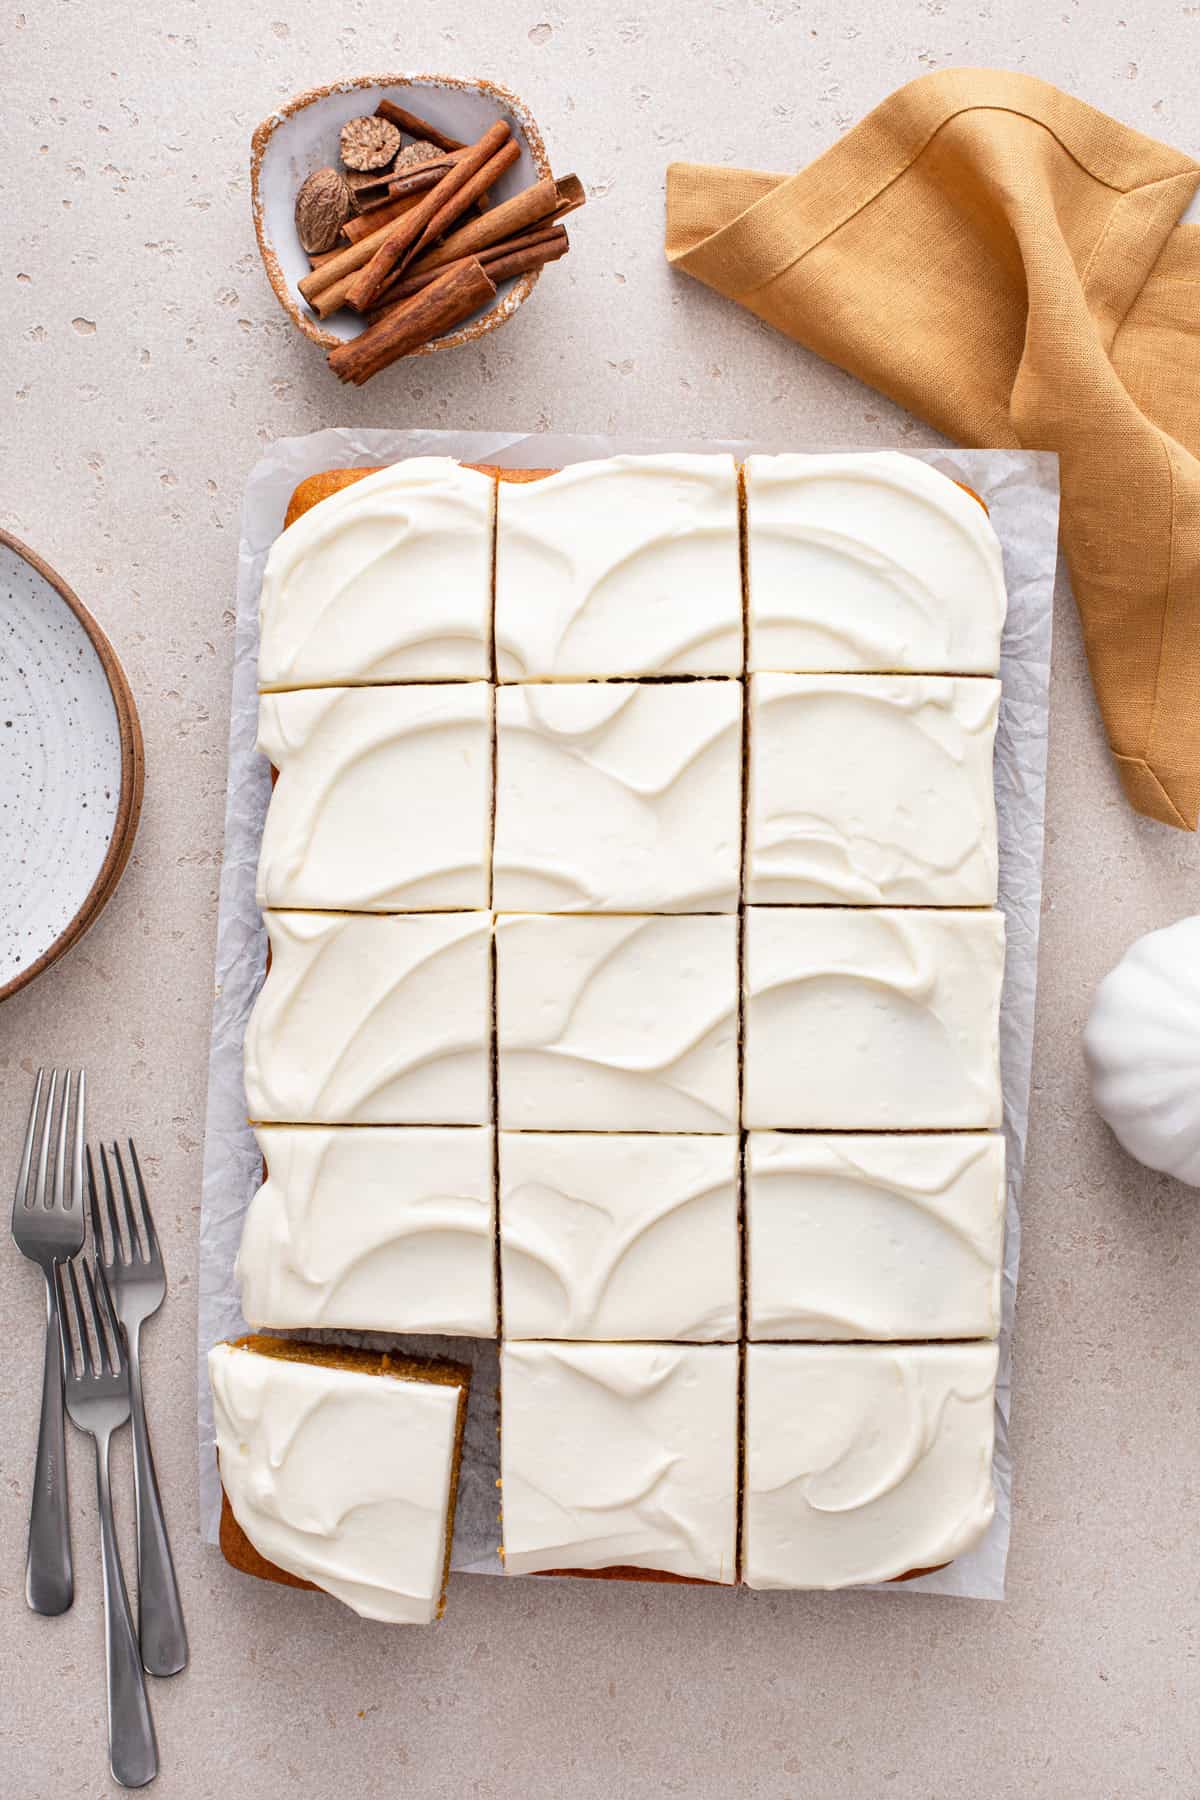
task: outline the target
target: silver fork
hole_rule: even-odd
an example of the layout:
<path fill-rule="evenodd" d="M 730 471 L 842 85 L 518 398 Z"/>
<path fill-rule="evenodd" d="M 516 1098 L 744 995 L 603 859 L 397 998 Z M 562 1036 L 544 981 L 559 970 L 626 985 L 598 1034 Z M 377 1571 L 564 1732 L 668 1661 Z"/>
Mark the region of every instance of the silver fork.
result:
<path fill-rule="evenodd" d="M 106 1281 L 124 1336 L 128 1355 L 132 1409 L 139 1587 L 139 1639 L 142 1661 L 146 1671 L 161 1678 L 181 1671 L 188 1662 L 188 1641 L 144 1409 L 139 1352 L 140 1326 L 160 1308 L 166 1293 L 165 1270 L 133 1139 L 127 1141 L 139 1203 L 136 1210 L 118 1145 L 111 1146 L 121 1194 L 120 1222 L 107 1153 L 102 1145 L 100 1153 L 109 1236 L 107 1249 L 90 1147 L 87 1162 L 94 1253 Z"/>
<path fill-rule="evenodd" d="M 105 1620 L 109 1760 L 112 1777 L 125 1788 L 146 1786 L 158 1773 L 157 1745 L 121 1565 L 113 1518 L 109 1474 L 109 1452 L 112 1433 L 130 1419 L 129 1365 L 123 1350 L 121 1333 L 101 1270 L 98 1283 L 85 1255 L 56 1270 L 61 1287 L 67 1408 L 74 1425 L 95 1441 Z M 77 1266 L 82 1269 L 86 1299 L 76 1275 Z"/>
<path fill-rule="evenodd" d="M 40 1421 L 30 1516 L 26 1573 L 26 1599 L 31 1609 L 45 1615 L 58 1615 L 69 1609 L 74 1598 L 63 1407 L 63 1350 L 55 1267 L 82 1249 L 84 1233 L 82 1170 L 86 1084 L 83 1069 L 77 1071 L 73 1089 L 70 1070 L 64 1075 L 52 1185 L 48 1190 L 48 1165 L 59 1073 L 51 1072 L 39 1125 L 39 1109 L 45 1084 L 44 1068 L 37 1075 L 14 1199 L 12 1233 L 20 1252 L 40 1266 L 46 1279 L 47 1314 Z M 70 1162 L 68 1180 L 68 1128 L 72 1121 Z"/>

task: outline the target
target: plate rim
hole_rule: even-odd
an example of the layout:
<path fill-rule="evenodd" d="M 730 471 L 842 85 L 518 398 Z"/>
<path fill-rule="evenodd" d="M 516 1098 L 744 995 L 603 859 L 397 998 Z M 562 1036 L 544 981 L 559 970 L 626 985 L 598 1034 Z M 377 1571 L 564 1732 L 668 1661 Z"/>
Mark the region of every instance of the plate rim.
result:
<path fill-rule="evenodd" d="M 32 982 L 63 955 L 84 935 L 112 896 L 126 867 L 136 835 L 144 792 L 144 740 L 132 692 L 114 648 L 99 623 L 67 583 L 44 558 L 0 526 L 0 545 L 12 551 L 56 591 L 84 629 L 101 664 L 115 707 L 119 735 L 121 770 L 118 803 L 109 844 L 96 878 L 77 911 L 57 938 L 28 966 L 0 985 L 0 1004 Z"/>

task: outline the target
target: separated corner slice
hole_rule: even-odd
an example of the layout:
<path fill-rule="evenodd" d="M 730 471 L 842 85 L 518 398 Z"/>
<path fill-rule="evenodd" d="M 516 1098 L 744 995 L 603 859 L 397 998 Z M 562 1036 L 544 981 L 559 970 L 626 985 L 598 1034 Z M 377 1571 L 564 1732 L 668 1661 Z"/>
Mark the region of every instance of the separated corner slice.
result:
<path fill-rule="evenodd" d="M 718 679 L 680 682 L 535 683 L 500 687 L 496 696 L 497 762 L 494 906 L 503 912 L 735 912 L 738 904 L 741 842 L 742 690 L 739 681 Z"/>
<path fill-rule="evenodd" d="M 742 1550 L 744 1579 L 752 1588 L 832 1588 L 889 1580 L 941 1566 L 972 1547 L 987 1530 L 994 1512 L 992 1469 L 997 1348 L 992 1342 L 946 1345 L 878 1345 L 752 1344 L 747 1348 Z"/>
<path fill-rule="evenodd" d="M 492 548 L 496 483 L 493 476 L 445 457 L 418 457 L 358 477 L 358 471 L 331 471 L 315 480 L 268 556 L 260 599 L 259 685 L 264 689 L 450 679 L 487 679 L 491 670 Z"/>
<path fill-rule="evenodd" d="M 999 541 L 983 506 L 956 482 L 914 457 L 895 452 L 752 456 L 744 463 L 750 670 L 996 674 L 1007 602 Z"/>
<path fill-rule="evenodd" d="M 732 1345 L 507 1343 L 501 1350 L 501 1477 L 504 1560 L 507 1574 L 637 1568 L 719 1583 L 736 1581 L 738 1348 Z"/>
<path fill-rule="evenodd" d="M 269 911 L 264 915 L 270 946 L 270 968 L 250 1016 L 245 1037 L 245 1081 L 249 1116 L 253 1121 L 305 1124 L 485 1124 L 490 1121 L 491 919 L 481 912 L 384 915 Z"/>
<path fill-rule="evenodd" d="M 730 456 L 674 454 L 627 456 L 574 464 L 530 484 L 501 483 L 498 498 L 496 564 L 496 650 L 501 681 L 692 675 L 739 675 L 743 668 L 743 631 L 737 476 Z"/>
<path fill-rule="evenodd" d="M 747 897 L 754 903 L 989 907 L 997 898 L 998 860 L 993 754 L 1000 699 L 1000 682 L 972 677 L 760 674 L 750 684 L 750 774 L 747 819 Z"/>
<path fill-rule="evenodd" d="M 208 1357 L 218 1460 L 225 1501 L 221 1540 L 227 1561 L 250 1574 L 325 1590 L 364 1617 L 391 1623 L 429 1623 L 444 1607 L 469 1380 L 467 1367 L 252 1335 L 213 1347 Z"/>
<path fill-rule="evenodd" d="M 676 1133 L 728 1133 L 737 1130 L 737 987 L 738 921 L 735 915 L 550 917 L 517 914 L 496 920 L 499 1122 L 508 1129 Z"/>
<path fill-rule="evenodd" d="M 274 1125 L 256 1129 L 266 1177 L 246 1212 L 237 1264 L 243 1317 L 258 1328 L 316 1328 L 489 1337 L 496 1333 L 492 1132 L 486 1127 L 323 1127 Z"/>
<path fill-rule="evenodd" d="M 928 1340 L 991 1338 L 999 1332 L 1005 1189 L 1005 1145 L 1001 1134 L 816 1134 L 754 1131 L 748 1135 L 746 1167 L 747 1330 L 751 1340 Z"/>
<path fill-rule="evenodd" d="M 492 797 L 492 690 L 486 682 L 463 682 L 362 688 L 332 687 L 263 695 L 260 699 L 258 745 L 278 773 L 267 810 L 258 869 L 257 896 L 259 906 L 358 911 L 411 911 L 485 907 L 488 903 Z"/>
<path fill-rule="evenodd" d="M 737 1339 L 739 1318 L 738 1141 L 737 1136 L 670 1136 L 502 1131 L 499 1146 L 499 1214 L 505 1335 L 510 1339 L 722 1341 Z"/>
<path fill-rule="evenodd" d="M 743 1124 L 750 1128 L 907 1132 L 996 1128 L 1002 1118 L 998 1020 L 1004 969 L 1004 916 L 997 911 L 750 906 L 745 920 Z"/>

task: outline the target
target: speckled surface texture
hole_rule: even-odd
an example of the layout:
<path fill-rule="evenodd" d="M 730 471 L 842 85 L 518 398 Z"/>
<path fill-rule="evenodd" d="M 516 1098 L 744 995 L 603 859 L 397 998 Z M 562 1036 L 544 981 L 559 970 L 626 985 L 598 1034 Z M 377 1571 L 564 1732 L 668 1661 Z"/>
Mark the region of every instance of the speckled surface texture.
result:
<path fill-rule="evenodd" d="M 0 21 L 4 106 L 0 522 L 44 554 L 95 612 L 124 659 L 145 725 L 148 779 L 140 838 L 120 891 L 86 941 L 0 1012 L 0 1171 L 13 1171 L 31 1071 L 38 1061 L 87 1061 L 95 1129 L 135 1131 L 156 1201 L 173 1297 L 144 1338 L 153 1425 L 192 1634 L 193 1668 L 153 1691 L 167 1800 L 330 1800 L 336 1795 L 602 1800 L 659 1794 L 765 1800 L 1191 1800 L 1200 1790 L 1196 1531 L 1200 1522 L 1200 1196 L 1130 1164 L 1089 1109 L 1078 1037 L 1094 983 L 1138 932 L 1200 908 L 1200 843 L 1135 818 L 1109 767 L 1068 598 L 1056 619 L 1045 910 L 1016 1349 L 1014 1538 L 1005 1604 L 873 1595 L 784 1596 L 592 1583 L 455 1581 L 443 1626 L 400 1634 L 360 1623 L 327 1600 L 247 1581 L 198 1543 L 194 1459 L 194 1256 L 228 709 L 236 516 L 242 479 L 267 440 L 333 423 L 794 436 L 799 444 L 930 443 L 925 429 L 707 291 L 669 273 L 661 257 L 663 165 L 674 156 L 798 167 L 898 83 L 933 66 L 989 62 L 1031 70 L 1195 154 L 1200 7 L 1177 0 L 936 0 L 601 4 L 495 0 L 487 7 L 235 4 L 8 1 Z M 556 170 L 584 175 L 592 202 L 570 225 L 574 249 L 505 329 L 479 345 L 390 370 L 361 392 L 342 389 L 276 306 L 254 248 L 246 185 L 249 132 L 274 102 L 315 82 L 389 66 L 488 74 L 522 94 L 542 125 Z M 34 1444 L 42 1301 L 39 1276 L 6 1245 L 0 1252 L 0 1303 L 9 1350 L 0 1366 L 0 1792 L 9 1800 L 105 1795 L 99 1595 L 90 1465 L 78 1435 L 70 1443 L 79 1598 L 62 1620 L 35 1619 L 23 1606 L 23 1545 Z M 129 1521 L 127 1444 L 116 1464 Z"/>

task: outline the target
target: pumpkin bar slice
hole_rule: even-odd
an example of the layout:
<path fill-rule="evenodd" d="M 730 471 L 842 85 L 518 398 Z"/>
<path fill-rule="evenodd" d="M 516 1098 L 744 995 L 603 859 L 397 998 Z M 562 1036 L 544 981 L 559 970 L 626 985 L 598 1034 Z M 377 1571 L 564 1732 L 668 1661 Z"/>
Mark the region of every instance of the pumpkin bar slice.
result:
<path fill-rule="evenodd" d="M 496 1291 L 494 1261 L 493 1136 L 488 1127 L 330 1127 L 271 1125 L 256 1129 L 266 1175 L 246 1214 L 237 1266 L 243 1315 L 253 1326 L 269 1328 L 325 1328 L 488 1337 L 496 1333 Z"/>
<path fill-rule="evenodd" d="M 994 1128 L 1000 1124 L 999 1011 L 1004 962 L 1004 917 L 999 911 L 751 906 L 746 909 L 743 1126 L 755 1128 L 902 1132 Z"/>
<path fill-rule="evenodd" d="M 690 913 L 737 911 L 741 844 L 742 688 L 736 680 L 703 680 L 687 682 L 550 683 L 501 686 L 497 696 L 497 801 L 494 902 L 498 911 Z"/>
<path fill-rule="evenodd" d="M 890 1580 L 940 1567 L 976 1544 L 991 1523 L 994 1507 L 992 1469 L 997 1348 L 993 1342 L 948 1345 L 752 1344 L 747 1348 L 743 1509 L 743 1578 L 751 1588 L 833 1588 Z"/>
<path fill-rule="evenodd" d="M 645 1569 L 725 1584 L 736 1581 L 738 1350 L 736 1345 L 505 1343 L 501 1352 L 501 1468 L 503 1551 L 506 1573 Z"/>
<path fill-rule="evenodd" d="M 737 1339 L 739 1310 L 738 1137 L 501 1132 L 499 1150 L 501 1263 L 505 1335 L 511 1339 L 723 1341 Z"/>
<path fill-rule="evenodd" d="M 501 681 L 606 679 L 626 677 L 741 675 L 744 664 L 737 468 L 729 455 L 668 454 L 626 455 L 574 464 L 533 481 L 501 481 L 498 493 L 495 622 L 497 670 Z"/>
<path fill-rule="evenodd" d="M 214 1346 L 208 1358 L 219 1469 L 224 1495 L 220 1545 L 229 1563 L 245 1572 L 290 1585 L 322 1589 L 364 1617 L 388 1623 L 430 1623 L 444 1608 L 470 1374 L 466 1366 L 257 1335 Z"/>
<path fill-rule="evenodd" d="M 366 688 L 326 688 L 265 695 L 260 700 L 258 746 L 278 772 L 264 823 L 256 897 L 260 906 L 383 912 L 482 908 L 488 904 L 492 790 L 492 691 L 487 683 L 467 682 Z"/>
<path fill-rule="evenodd" d="M 992 764 L 1000 698 L 999 681 L 939 676 L 815 675 L 762 674 L 751 679 L 747 891 L 750 902 L 832 905 L 989 906 L 997 899 L 997 826 Z"/>
<path fill-rule="evenodd" d="M 1005 1146 L 1001 1134 L 836 1134 L 751 1132 L 748 1137 L 746 1192 L 748 1333 L 755 1340 L 929 1340 L 994 1337 L 999 1332 L 1005 1187 Z"/>
<path fill-rule="evenodd" d="M 737 1129 L 737 917 L 728 914 L 649 917 L 506 915 L 496 924 L 499 1123 L 510 1129 L 561 1131 L 731 1132 Z"/>
<path fill-rule="evenodd" d="M 996 674 L 1007 603 L 1000 543 L 977 496 L 917 458 L 891 451 L 750 456 L 743 467 L 746 502 L 749 668 L 753 671 Z"/>
<path fill-rule="evenodd" d="M 268 911 L 265 915 L 271 965 L 248 1022 L 245 1041 L 245 1083 L 249 1116 L 255 1123 L 472 1125 L 490 1123 L 491 923 L 488 913 L 460 912 L 395 915 Z"/>
<path fill-rule="evenodd" d="M 418 457 L 370 472 L 342 471 L 311 478 L 294 495 L 288 525 L 270 549 L 260 599 L 259 687 L 265 689 L 487 678 L 491 672 L 492 548 L 496 485 L 494 477 L 445 457 Z"/>

